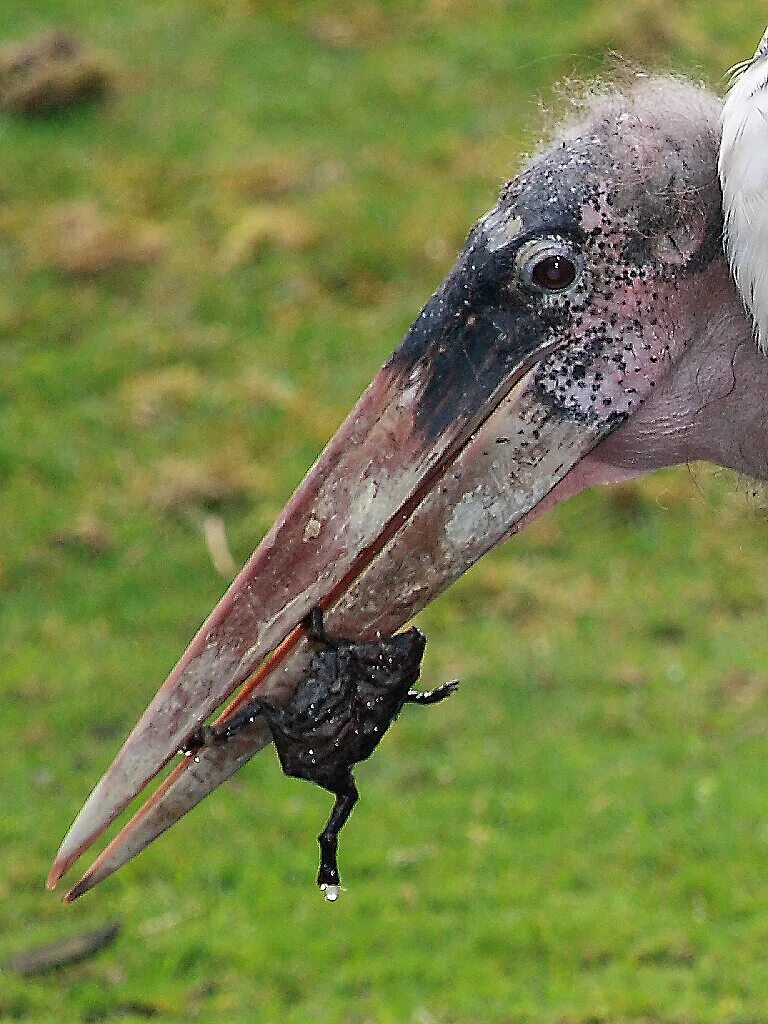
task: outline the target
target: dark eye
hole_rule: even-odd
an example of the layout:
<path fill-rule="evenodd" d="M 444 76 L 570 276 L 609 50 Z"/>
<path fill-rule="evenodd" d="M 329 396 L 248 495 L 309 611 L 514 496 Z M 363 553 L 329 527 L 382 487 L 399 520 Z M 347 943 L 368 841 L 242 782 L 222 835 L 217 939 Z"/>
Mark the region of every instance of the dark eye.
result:
<path fill-rule="evenodd" d="M 546 293 L 554 293 L 566 290 L 576 282 L 583 267 L 583 262 L 577 253 L 564 243 L 557 240 L 548 240 L 538 239 L 522 247 L 516 256 L 521 282 L 534 290 Z"/>
<path fill-rule="evenodd" d="M 531 267 L 531 281 L 542 290 L 549 291 L 558 291 L 568 287 L 573 283 L 576 277 L 576 267 L 573 261 L 562 255 L 550 255 L 541 259 Z"/>

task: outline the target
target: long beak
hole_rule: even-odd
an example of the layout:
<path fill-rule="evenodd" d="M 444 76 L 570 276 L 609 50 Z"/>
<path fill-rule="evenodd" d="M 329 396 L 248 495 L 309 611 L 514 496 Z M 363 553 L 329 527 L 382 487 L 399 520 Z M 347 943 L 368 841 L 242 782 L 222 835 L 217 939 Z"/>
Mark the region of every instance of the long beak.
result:
<path fill-rule="evenodd" d="M 392 633 L 432 600 L 534 509 L 579 460 L 612 428 L 554 407 L 537 383 L 565 339 L 535 323 L 525 309 L 492 307 L 476 287 L 477 269 L 470 246 L 423 311 L 392 358 L 377 376 L 296 492 L 273 527 L 195 637 L 90 796 L 64 839 L 48 879 L 51 888 L 131 801 L 183 747 L 187 737 L 241 686 L 242 690 L 218 718 L 223 720 L 255 690 L 287 699 L 306 668 L 307 648 L 300 622 L 316 604 L 324 607 L 329 631 L 361 639 Z M 259 721 L 223 745 L 201 749 L 196 756 L 184 758 L 64 899 L 73 900 L 125 863 L 233 773 L 270 739 Z"/>

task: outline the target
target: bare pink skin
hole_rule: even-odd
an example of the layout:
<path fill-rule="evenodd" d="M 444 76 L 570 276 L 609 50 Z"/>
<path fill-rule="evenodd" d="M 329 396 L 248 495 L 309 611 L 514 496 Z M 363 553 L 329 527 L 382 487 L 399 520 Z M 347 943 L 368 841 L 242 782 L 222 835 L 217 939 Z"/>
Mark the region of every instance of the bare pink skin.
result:
<path fill-rule="evenodd" d="M 551 490 L 545 499 L 513 528 L 515 533 L 562 501 L 591 486 L 618 483 L 666 467 L 704 460 L 762 481 L 768 480 L 768 360 L 755 346 L 750 325 L 726 268 L 718 262 L 709 269 L 702 291 L 696 284 L 696 293 L 702 301 L 686 303 L 684 309 L 693 313 L 688 323 L 679 323 L 678 332 L 689 337 L 684 356 L 671 363 L 662 381 L 625 424 L 612 433 Z"/>
<path fill-rule="evenodd" d="M 705 301 L 700 308 L 700 327 L 689 344 L 685 358 L 674 364 L 657 390 L 625 425 L 604 441 L 593 456 L 618 472 L 636 475 L 667 466 L 704 460 L 760 480 L 768 480 L 768 359 L 757 349 L 747 320 L 729 277 L 719 265 L 713 267 Z"/>

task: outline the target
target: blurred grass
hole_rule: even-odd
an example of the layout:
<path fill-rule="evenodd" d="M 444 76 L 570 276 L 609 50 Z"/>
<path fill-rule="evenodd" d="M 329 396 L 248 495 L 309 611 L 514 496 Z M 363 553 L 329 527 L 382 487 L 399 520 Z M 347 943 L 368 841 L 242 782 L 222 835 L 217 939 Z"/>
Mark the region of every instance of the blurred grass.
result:
<path fill-rule="evenodd" d="M 768 545 L 765 516 L 727 476 L 684 469 L 574 501 L 483 562 L 421 618 L 430 639 L 424 685 L 458 674 L 465 689 L 437 715 L 405 715 L 376 758 L 358 772 L 364 798 L 347 831 L 342 856 L 349 893 L 332 909 L 314 891 L 315 833 L 328 810 L 327 796 L 283 777 L 268 752 L 101 890 L 67 910 L 41 890 L 48 863 L 74 813 L 223 586 L 197 528 L 206 513 L 223 516 L 237 561 L 244 560 L 334 428 L 447 269 L 465 234 L 540 131 L 539 107 L 560 77 L 600 74 L 615 50 L 640 63 L 692 73 L 719 88 L 723 69 L 750 52 L 763 28 L 746 2 L 474 3 L 450 0 L 292 4 L 233 0 L 88 3 L 83 0 L 3 0 L 0 41 L 63 24 L 115 58 L 118 78 L 111 101 L 47 119 L 0 121 L 0 595 L 3 803 L 0 819 L 0 955 L 117 917 L 126 926 L 117 944 L 93 961 L 32 981 L 0 972 L 0 1021 L 325 1021 L 346 1024 L 465 1024 L 469 1022 L 768 1021 L 768 889 L 768 642 L 764 624 Z"/>

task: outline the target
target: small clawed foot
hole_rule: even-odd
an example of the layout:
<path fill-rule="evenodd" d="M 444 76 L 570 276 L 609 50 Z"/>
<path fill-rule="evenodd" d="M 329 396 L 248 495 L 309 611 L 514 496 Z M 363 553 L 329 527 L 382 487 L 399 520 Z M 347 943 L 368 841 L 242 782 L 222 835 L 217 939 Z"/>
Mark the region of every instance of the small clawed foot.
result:
<path fill-rule="evenodd" d="M 219 737 L 214 727 L 205 724 L 192 732 L 183 747 L 179 750 L 186 758 L 195 755 L 201 748 L 209 746 L 216 742 Z"/>

